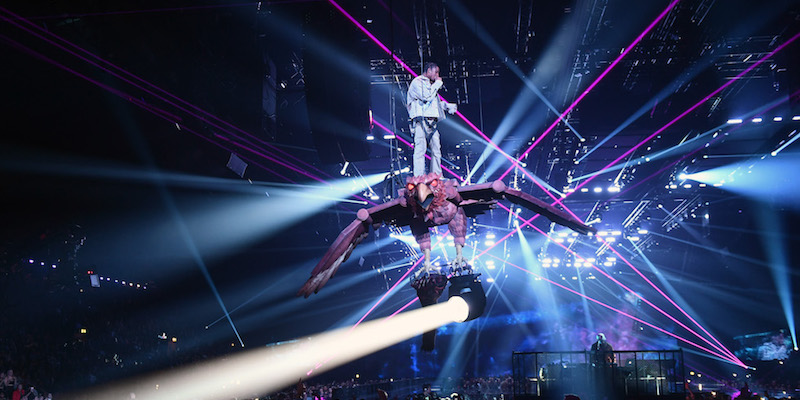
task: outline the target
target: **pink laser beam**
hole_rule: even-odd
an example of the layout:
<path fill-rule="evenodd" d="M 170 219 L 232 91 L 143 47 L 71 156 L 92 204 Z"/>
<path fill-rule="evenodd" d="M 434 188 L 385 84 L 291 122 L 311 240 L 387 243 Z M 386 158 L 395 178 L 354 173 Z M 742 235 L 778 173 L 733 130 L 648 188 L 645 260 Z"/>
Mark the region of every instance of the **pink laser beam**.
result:
<path fill-rule="evenodd" d="M 416 297 L 410 301 L 402 307 L 389 316 L 384 319 L 387 320 L 393 317 L 401 312 L 419 300 L 419 299 L 420 298 Z"/>
<path fill-rule="evenodd" d="M 509 265 L 529 274 L 539 278 L 552 284 L 604 307 L 659 331 L 686 343 L 690 344 L 728 361 L 734 361 L 729 359 L 714 351 L 680 336 L 645 321 L 593 298 L 558 283 L 519 266 L 508 261 L 490 254 L 490 257 L 503 261 Z M 743 363 L 737 362 L 733 364 L 746 367 Z M 472 246 L 464 246 L 468 248 Z"/>
<path fill-rule="evenodd" d="M 772 51 L 753 64 L 717 89 L 707 95 L 693 106 L 683 112 L 649 136 L 601 169 L 599 174 L 594 175 L 574 188 L 576 192 L 595 178 L 599 176 L 607 169 L 620 161 L 634 151 L 662 132 L 706 102 L 706 101 L 726 88 L 767 60 L 800 37 L 800 33 L 798 33 L 777 47 Z"/>
<path fill-rule="evenodd" d="M 624 51 L 585 89 L 577 99 L 572 102 L 569 107 L 562 112 L 561 116 L 554 121 L 532 145 L 521 154 L 520 159 L 526 155 L 550 132 L 555 128 L 560 121 L 564 119 L 567 114 L 574 109 L 583 98 L 591 92 L 609 72 L 648 34 L 677 4 L 681 0 L 673 0 L 657 17 L 655 20 L 650 23 L 642 33 L 636 37 L 630 45 L 626 47 Z M 513 168 L 513 166 L 500 175 L 500 179 L 504 178 Z"/>
<path fill-rule="evenodd" d="M 668 318 L 710 345 L 721 352 L 726 353 L 730 352 L 725 347 L 720 344 L 721 348 L 714 344 L 684 324 L 662 309 L 640 295 L 622 283 L 600 268 L 597 267 L 594 263 L 590 263 L 593 269 L 597 270 L 601 274 L 643 301 L 650 306 Z M 580 256 L 574 251 L 563 244 L 557 242 L 545 232 L 533 225 L 528 224 L 535 230 L 563 249 L 584 262 L 587 262 L 584 258 Z M 674 306 L 686 314 L 680 307 L 667 297 Z M 618 256 L 627 262 L 623 256 L 612 249 Z M 510 212 L 512 211 L 502 204 L 498 204 L 503 208 Z M 702 330 L 716 341 L 713 336 L 701 327 Z M 727 359 L 734 361 L 732 353 Z M 699 325 L 696 321 L 687 315 L 694 323 Z M 654 286 L 648 279 L 643 276 L 642 277 Z M 662 295 L 667 296 L 657 288 L 656 288 Z M 598 236 L 601 241 L 603 239 Z M 608 243 L 604 241 L 602 243 Z"/>
<path fill-rule="evenodd" d="M 324 174 L 324 172 L 315 167 L 275 146 L 261 140 L 247 132 L 198 107 L 147 81 L 69 41 L 44 29 L 22 17 L 0 6 L 1 10 L 15 17 L 15 19 L 21 21 L 42 32 L 105 64 L 114 69 L 188 106 L 246 135 L 254 138 L 271 148 Z M 191 115 L 240 139 L 248 141 L 237 136 L 228 130 L 217 125 L 212 122 L 185 109 L 141 86 L 78 54 L 55 42 L 23 26 L 18 24 L 9 18 L 0 16 L 4 20 L 47 42 L 120 79 Z M 324 183 L 324 180 L 314 179 L 319 181 Z"/>

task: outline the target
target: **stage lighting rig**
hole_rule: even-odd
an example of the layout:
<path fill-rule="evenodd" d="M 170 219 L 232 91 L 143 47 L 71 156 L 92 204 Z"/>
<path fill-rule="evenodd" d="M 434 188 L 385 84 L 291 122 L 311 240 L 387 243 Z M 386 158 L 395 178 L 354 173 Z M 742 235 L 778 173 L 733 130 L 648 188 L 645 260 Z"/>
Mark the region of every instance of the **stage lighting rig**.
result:
<path fill-rule="evenodd" d="M 458 322 L 464 322 L 478 318 L 483 314 L 486 303 L 486 296 L 479 278 L 479 274 L 475 274 L 471 266 L 465 262 L 459 264 L 455 264 L 448 268 L 447 275 L 441 267 L 424 268 L 416 272 L 411 279 L 411 285 L 416 291 L 422 307 L 428 307 L 438 303 L 438 299 L 444 290 L 448 282 L 450 283 L 448 302 L 463 305 L 463 309 L 459 308 L 459 315 L 452 318 Z M 434 350 L 435 344 L 436 328 L 422 333 L 422 349 L 429 352 Z"/>
<path fill-rule="evenodd" d="M 453 272 L 449 279 L 450 284 L 448 298 L 460 297 L 466 302 L 469 307 L 469 314 L 462 322 L 473 320 L 479 317 L 483 314 L 486 303 L 486 296 L 479 278 L 480 274 L 476 274 L 470 269 L 461 268 Z"/>

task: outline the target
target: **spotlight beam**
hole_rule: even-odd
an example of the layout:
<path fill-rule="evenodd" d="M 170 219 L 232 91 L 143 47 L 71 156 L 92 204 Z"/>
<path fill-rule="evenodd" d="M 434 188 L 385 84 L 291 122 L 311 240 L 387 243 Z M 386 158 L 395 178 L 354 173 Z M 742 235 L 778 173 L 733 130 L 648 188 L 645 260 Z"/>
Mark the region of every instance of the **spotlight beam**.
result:
<path fill-rule="evenodd" d="M 65 396 L 65 398 L 95 400 L 141 398 L 162 400 L 242 398 L 275 391 L 292 384 L 305 377 L 307 371 L 314 370 L 320 373 L 447 324 L 462 320 L 469 310 L 465 301 L 457 296 L 449 301 L 401 314 L 389 320 L 384 319 L 365 323 L 357 328 L 345 328 L 300 339 L 284 344 L 237 354 L 174 371 L 160 373 L 144 379 L 135 379 L 122 384 L 108 386 L 81 393 Z M 328 360 L 323 365 L 319 365 L 322 360 Z"/>
<path fill-rule="evenodd" d="M 294 274 L 287 274 L 259 291 L 253 296 L 236 307 L 229 311 L 230 315 L 266 293 L 270 293 L 274 299 L 293 294 L 292 284 L 297 281 Z M 325 302 L 326 297 L 330 297 L 367 279 L 374 276 L 374 271 L 364 271 L 353 276 L 333 282 L 329 291 L 324 291 L 315 296 L 315 300 Z M 262 321 L 266 318 L 276 317 L 291 312 L 296 309 L 308 306 L 307 301 L 293 301 L 286 304 L 268 307 L 268 309 L 249 316 Z M 394 240 L 390 237 L 386 237 L 356 248 L 351 256 L 352 259 L 356 259 L 362 255 L 377 251 Z M 288 268 L 292 270 L 303 271 L 309 266 L 302 263 Z M 207 329 L 225 318 L 224 315 L 206 325 Z"/>
<path fill-rule="evenodd" d="M 743 228 L 718 224 L 714 224 L 709 226 L 710 229 L 715 230 L 722 230 L 726 231 L 743 233 L 767 237 L 774 239 L 779 238 L 781 239 L 786 238 L 786 239 L 800 241 L 800 235 L 795 235 L 773 232 L 764 232 L 759 230 Z M 683 224 L 697 228 L 703 227 L 703 224 L 684 221 Z"/>
<path fill-rule="evenodd" d="M 709 353 L 717 356 L 726 361 L 744 368 L 748 368 L 745 364 L 731 360 L 717 352 L 673 333 L 643 320 L 591 297 L 583 294 L 575 290 L 537 274 L 529 270 L 512 263 L 508 261 L 504 261 L 506 264 L 518 269 L 535 277 L 539 278 L 560 288 L 582 297 L 592 302 L 617 313 L 654 329 L 678 340 L 703 350 Z M 502 261 L 500 258 L 493 255 L 489 256 Z"/>
<path fill-rule="evenodd" d="M 171 187 L 178 187 L 246 194 L 263 194 L 265 188 L 269 189 L 273 187 L 294 188 L 306 186 L 294 183 L 290 185 L 270 182 L 253 181 L 249 183 L 240 179 L 219 178 L 173 172 L 151 171 L 116 163 L 102 162 L 84 158 L 68 157 L 53 153 L 46 153 L 38 154 L 12 150 L 12 154 L 4 155 L 0 160 L 0 168 L 23 172 L 61 176 L 89 178 L 129 182 L 135 184 L 149 184 L 154 179 L 158 178 Z"/>
<path fill-rule="evenodd" d="M 602 204 L 604 205 L 610 203 L 611 201 L 643 184 L 653 178 L 659 175 L 681 161 L 706 148 L 705 144 L 692 151 L 685 154 L 676 160 L 670 163 L 642 180 L 620 192 L 611 197 Z M 748 114 L 748 117 L 766 112 L 775 108 L 787 101 L 800 95 L 800 90 L 798 90 L 786 97 L 775 101 Z M 708 142 L 709 146 L 714 143 L 722 139 L 725 136 L 721 135 Z M 741 124 L 727 132 L 731 133 L 741 128 Z M 582 179 L 593 174 L 591 174 L 575 179 Z M 683 143 L 685 144 L 693 141 L 688 141 Z"/>
<path fill-rule="evenodd" d="M 145 103 L 126 93 L 113 88 L 97 81 L 72 69 L 52 60 L 41 54 L 5 36 L 0 35 L 0 39 L 3 39 L 18 48 L 41 60 L 60 68 L 102 88 L 161 118 L 173 123 L 177 123 L 177 121 L 168 117 L 168 113 L 159 113 L 153 111 L 158 108 Z M 181 128 L 201 138 L 230 152 L 234 151 L 185 126 Z M 278 163 L 305 175 L 310 177 L 314 176 L 309 174 L 264 154 L 252 151 Z M 261 167 L 265 170 L 274 174 L 290 182 L 295 182 L 258 163 L 254 163 L 246 157 L 241 157 L 245 160 Z M 315 179 L 333 188 L 334 185 L 318 178 Z M 375 203 L 357 196 L 353 196 L 374 205 Z M 231 142 L 235 145 L 241 146 L 239 143 Z M 0 15 L 0 19 L 8 19 Z M 336 198 L 336 202 L 344 199 Z M 354 201 L 360 204 L 364 204 L 360 201 Z M 228 139 L 216 136 L 224 140 Z"/>
<path fill-rule="evenodd" d="M 597 267 L 594 263 L 590 263 L 592 268 L 619 286 L 635 296 L 672 321 L 682 327 L 722 353 L 730 353 L 728 357 L 731 361 L 738 362 L 742 362 L 737 359 L 723 346 L 719 347 L 705 338 L 695 331 L 678 320 L 677 319 L 613 277 L 602 269 Z M 620 254 L 601 237 L 597 236 L 610 249 L 622 259 L 644 279 L 676 307 L 680 310 L 693 322 L 699 326 L 695 320 L 689 316 L 673 301 L 635 268 Z M 583 262 L 588 262 L 569 247 L 557 242 L 545 232 L 531 224 L 527 224 L 554 243 L 576 257 Z M 718 342 L 711 334 L 701 327 L 701 329 L 713 339 Z M 501 204 L 500 206 L 508 211 L 512 211 Z"/>
<path fill-rule="evenodd" d="M 385 318 L 387 320 L 397 315 L 416 302 L 419 301 L 419 297 L 414 297 L 413 299 L 399 309 L 389 316 Z"/>
<path fill-rule="evenodd" d="M 498 146 L 484 133 L 473 123 L 463 115 L 460 111 L 456 111 L 456 115 L 458 116 L 487 142 L 487 144 L 493 147 L 513 164 L 511 168 L 517 167 L 521 169 L 523 173 L 530 177 L 547 195 L 557 201 L 559 200 L 542 186 L 532 174 L 520 166 L 520 161 L 509 155 Z M 413 76 L 416 77 L 417 75 L 413 70 L 398 57 L 386 46 L 337 3 L 333 0 L 328 0 L 330 3 L 363 32 L 384 51 L 388 54 Z M 563 208 L 577 219 L 577 216 L 570 210 L 566 207 Z M 680 0 L 674 0 L 675 4 Z"/>
<path fill-rule="evenodd" d="M 632 255 L 638 254 L 646 264 L 652 273 L 658 278 L 660 283 L 665 287 L 669 294 L 682 304 L 684 308 L 694 313 L 694 311 L 664 275 L 646 255 L 635 241 L 629 241 L 636 252 L 634 252 L 624 247 L 622 247 Z"/>
<path fill-rule="evenodd" d="M 692 317 L 669 296 L 658 287 L 638 269 L 616 250 L 613 246 L 609 244 L 601 237 L 599 237 L 602 242 L 607 245 L 610 250 L 615 254 L 638 275 L 643 279 L 686 317 L 698 327 L 719 346 L 709 343 L 706 339 L 684 325 L 679 323 L 683 327 L 696 335 L 717 349 L 728 355 L 732 359 L 742 362 L 713 335 L 709 332 L 698 322 Z"/>
<path fill-rule="evenodd" d="M 765 237 L 761 237 L 762 244 L 766 251 L 767 258 L 770 265 L 770 270 L 779 300 L 784 312 L 795 352 L 798 348 L 792 298 L 792 281 L 789 276 L 789 272 L 790 268 L 788 264 L 787 254 L 783 240 L 773 240 Z M 760 216 L 757 220 L 761 228 L 765 231 L 774 231 L 781 232 L 784 230 L 782 220 L 777 216 L 777 211 L 766 207 L 758 209 Z"/>
<path fill-rule="evenodd" d="M 523 260 L 527 265 L 536 266 L 539 272 L 541 269 L 541 265 L 536 259 L 528 239 L 525 236 L 522 229 L 518 225 L 517 229 L 519 232 L 519 241 L 522 252 Z M 552 308 L 553 316 L 554 314 L 558 320 L 562 319 L 556 309 L 556 303 L 551 287 L 543 287 L 542 290 L 535 290 L 533 291 L 541 307 L 546 308 Z M 533 337 L 534 335 L 526 325 L 522 325 L 525 332 L 529 336 Z M 508 303 L 510 309 L 517 313 L 516 309 L 512 308 L 509 301 Z"/>
<path fill-rule="evenodd" d="M 5 36 L 0 35 L 0 38 L 5 40 L 13 45 L 26 51 L 38 58 L 71 73 L 112 93 L 131 102 L 147 111 L 152 112 L 149 107 L 138 101 L 134 97 L 110 87 L 91 78 L 52 60 L 41 54 L 36 52 Z M 208 273 L 204 269 L 204 265 L 201 259 L 196 258 L 197 251 L 193 244 L 188 247 L 204 275 Z M 217 143 L 209 138 L 194 131 L 185 126 L 184 129 L 209 142 L 227 150 L 232 151 Z M 164 114 L 158 112 L 153 114 L 174 124 L 176 121 L 170 119 Z M 220 299 L 218 298 L 223 309 L 223 314 L 228 315 L 228 313 Z M 237 330 L 228 316 L 229 322 L 234 330 Z M 213 282 L 209 281 L 210 286 L 215 290 Z M 265 167 L 265 170 L 272 172 L 273 171 Z M 6 19 L 4 17 L 0 16 L 0 18 Z M 279 173 L 275 175 L 281 176 Z"/>
<path fill-rule="evenodd" d="M 650 160 L 655 160 L 670 155 L 681 148 L 697 141 L 728 125 L 729 124 L 725 123 L 708 130 L 699 136 L 667 149 L 660 151 L 649 156 Z M 636 187 L 663 172 L 679 162 L 696 153 L 706 148 L 704 145 L 686 154 L 634 185 L 621 192 L 616 194 L 603 204 L 607 204 L 611 200 Z M 747 118 L 767 112 L 792 99 L 800 95 L 800 90 L 798 90 L 788 96 L 774 101 L 747 114 Z M 571 179 L 576 181 L 602 174 L 608 171 L 622 169 L 625 165 L 617 165 L 612 167 L 600 170 Z M 725 135 L 721 135 L 708 141 L 709 146 L 714 143 L 723 139 Z M 742 125 L 738 125 L 726 132 L 730 134 L 742 128 Z M 717 158 L 734 157 L 734 155 L 724 155 L 720 156 L 708 155 L 708 158 Z M 743 155 L 740 157 L 752 157 L 752 154 Z"/>
<path fill-rule="evenodd" d="M 799 32 L 780 45 L 763 57 L 738 74 L 738 75 L 707 95 L 695 104 L 677 116 L 672 120 L 647 137 L 599 170 L 601 173 L 605 171 L 610 167 L 616 164 L 621 160 L 658 135 L 673 125 L 699 107 L 715 95 L 719 93 L 751 71 L 772 57 L 800 37 Z M 577 191 L 598 176 L 599 174 L 593 176 L 576 186 L 575 191 Z"/>
<path fill-rule="evenodd" d="M 228 317 L 235 312 L 254 301 L 262 295 L 266 293 L 271 293 L 282 288 L 290 287 L 288 285 L 293 279 L 293 275 L 285 275 L 284 277 L 268 285 L 251 297 L 210 323 L 204 326 L 207 329 L 213 326 L 217 323 Z"/>
<path fill-rule="evenodd" d="M 399 284 L 403 282 L 408 275 L 422 262 L 423 258 L 421 256 L 406 272 L 402 277 L 398 279 L 396 283 L 385 293 L 378 299 L 375 303 L 358 321 L 351 329 L 355 329 L 368 315 L 372 313 L 372 312 Z M 438 246 L 442 242 L 449 232 L 449 230 L 445 232 L 445 234 L 440 236 L 436 244 L 431 247 L 432 249 Z"/>
<path fill-rule="evenodd" d="M 526 77 L 517 64 L 511 62 L 508 55 L 490 34 L 469 12 L 460 1 L 456 0 L 445 3 L 466 26 L 473 26 L 477 37 L 501 60 L 503 60 L 506 67 L 520 79 L 526 87 L 536 95 L 554 114 L 558 115 L 561 121 L 580 139 L 583 138 L 564 116 L 544 95 L 531 80 Z M 493 148 L 487 147 L 471 170 L 476 170 L 491 152 Z M 492 139 L 498 141 L 505 137 L 507 132 L 496 132 Z"/>
<path fill-rule="evenodd" d="M 546 136 L 555 128 L 562 118 L 574 109 L 599 83 L 637 44 L 675 7 L 680 0 L 673 0 L 657 17 L 657 18 L 648 25 L 621 53 L 572 103 L 565 109 L 560 118 L 556 119 L 539 137 L 534 143 L 525 150 L 519 158 L 523 158 Z M 499 179 L 503 179 L 513 169 L 513 165 L 503 173 Z"/>
<path fill-rule="evenodd" d="M 635 146 L 601 169 L 601 172 L 616 164 L 626 156 L 631 153 L 670 126 L 701 105 L 711 97 L 716 94 L 759 65 L 787 46 L 799 37 L 800 33 L 798 33 L 739 74 L 735 79 L 732 79 L 697 103 L 679 115 L 674 119 L 655 132 Z M 513 231 L 496 242 L 494 246 L 489 247 L 479 254 L 479 256 L 484 254 L 491 250 L 492 248 L 510 237 L 513 233 Z M 575 193 L 582 187 L 598 176 L 599 174 L 591 177 L 582 183 L 578 185 L 572 193 Z M 568 195 L 550 205 L 563 204 L 563 200 L 571 194 L 569 192 Z M 536 215 L 525 222 L 528 224 L 540 215 Z M 507 174 L 513 167 L 506 171 Z"/>
<path fill-rule="evenodd" d="M 710 129 L 709 129 L 696 137 L 671 147 L 646 156 L 648 158 L 652 161 L 667 157 L 690 145 L 707 137 L 725 126 L 727 124 L 722 124 Z M 576 182 L 598 175 L 613 171 L 621 170 L 628 166 L 630 161 L 604 169 L 588 173 L 581 176 L 572 178 L 570 182 Z M 680 160 L 684 159 L 690 155 L 706 147 L 701 147 L 693 151 L 684 155 Z M 725 136 L 721 135 L 712 139 L 709 144 L 714 142 L 723 138 Z M 621 193 L 617 193 L 613 198 L 619 196 Z"/>
<path fill-rule="evenodd" d="M 513 164 L 512 168 L 517 167 L 551 198 L 558 202 L 558 198 L 540 184 L 538 179 L 520 165 L 520 161 L 509 155 L 498 146 L 483 132 L 459 111 L 456 111 L 456 115 L 458 116 L 487 142 L 487 144 L 494 148 L 505 157 Z M 418 75 L 412 70 L 394 54 L 382 43 L 340 6 L 333 0 L 328 0 L 332 4 L 371 39 L 390 55 L 415 77 Z M 579 219 L 571 210 L 562 204 L 562 207 L 570 214 L 577 219 Z M 680 0 L 673 0 L 676 2 Z"/>
<path fill-rule="evenodd" d="M 689 71 L 683 73 L 657 94 L 646 104 L 644 105 L 604 138 L 585 154 L 576 161 L 581 162 L 620 132 L 626 128 L 649 110 L 654 110 L 658 103 L 674 93 L 691 79 L 699 75 L 702 70 L 712 64 L 716 57 L 710 53 L 699 62 L 691 67 Z"/>
<path fill-rule="evenodd" d="M 379 304 L 383 302 L 389 294 L 393 292 L 395 288 L 405 281 L 408 276 L 419 264 L 423 258 L 421 256 L 414 264 L 410 266 L 403 276 L 401 276 L 393 286 L 383 294 L 363 316 L 353 325 L 351 329 L 355 329 L 358 325 L 362 323 L 366 317 L 372 313 Z"/>
<path fill-rule="evenodd" d="M 764 267 L 770 267 L 769 263 L 763 261 L 755 258 L 744 256 L 724 250 L 713 248 L 699 244 L 695 242 L 685 240 L 662 234 L 656 232 L 650 231 L 649 234 L 681 243 L 703 249 L 729 257 L 737 259 L 757 265 Z"/>

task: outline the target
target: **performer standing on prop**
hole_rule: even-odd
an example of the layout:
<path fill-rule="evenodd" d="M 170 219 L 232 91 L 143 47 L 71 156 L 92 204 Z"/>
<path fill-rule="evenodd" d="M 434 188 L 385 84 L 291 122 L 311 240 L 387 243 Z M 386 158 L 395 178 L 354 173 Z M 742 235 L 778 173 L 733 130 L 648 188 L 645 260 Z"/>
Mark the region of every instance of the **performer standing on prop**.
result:
<path fill-rule="evenodd" d="M 430 172 L 442 175 L 441 162 L 441 148 L 439 132 L 437 128 L 438 122 L 446 118 L 445 111 L 453 115 L 457 109 L 457 105 L 453 103 L 447 103 L 439 98 L 438 91 L 444 85 L 439 75 L 439 68 L 437 64 L 429 62 L 425 64 L 425 69 L 424 73 L 414 78 L 409 86 L 407 97 L 407 107 L 411 121 L 410 126 L 414 139 L 413 172 L 415 176 L 425 175 L 425 155 L 429 143 L 431 150 L 431 165 Z"/>

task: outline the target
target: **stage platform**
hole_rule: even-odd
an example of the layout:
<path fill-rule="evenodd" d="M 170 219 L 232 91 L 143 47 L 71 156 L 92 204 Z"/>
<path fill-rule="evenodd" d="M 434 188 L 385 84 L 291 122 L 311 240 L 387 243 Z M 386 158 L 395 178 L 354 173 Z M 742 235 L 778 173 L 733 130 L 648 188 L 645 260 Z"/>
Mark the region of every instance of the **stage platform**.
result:
<path fill-rule="evenodd" d="M 614 351 L 610 362 L 598 359 L 597 355 L 587 351 L 553 352 L 514 352 L 512 358 L 515 400 L 564 399 L 565 394 L 576 394 L 583 400 L 602 399 L 686 399 L 684 362 L 682 350 L 659 350 L 657 351 Z"/>

